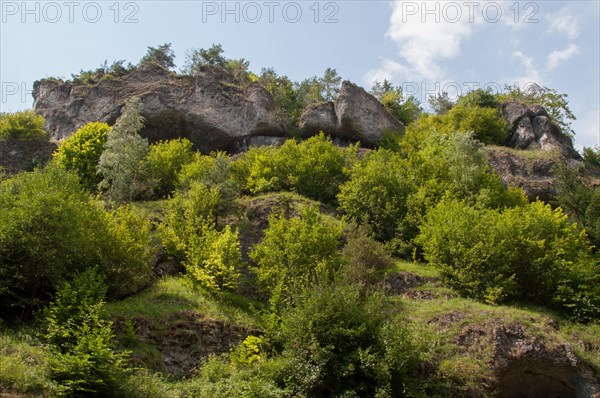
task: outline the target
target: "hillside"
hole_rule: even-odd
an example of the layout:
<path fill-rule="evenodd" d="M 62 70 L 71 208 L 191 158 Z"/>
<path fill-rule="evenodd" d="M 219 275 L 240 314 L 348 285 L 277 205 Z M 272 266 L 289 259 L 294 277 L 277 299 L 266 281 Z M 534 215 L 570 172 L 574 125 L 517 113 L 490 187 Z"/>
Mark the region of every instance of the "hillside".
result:
<path fill-rule="evenodd" d="M 496 94 L 480 89 L 467 94 L 430 115 L 387 82 L 367 91 L 341 78 L 310 91 L 269 70 L 258 76 L 223 59 L 222 64 L 200 63 L 185 73 L 175 73 L 157 58 L 124 68 L 122 64 L 76 75 L 69 81 L 47 78 L 35 83 L 35 110 L 0 116 L 0 397 L 98 396 L 103 397 L 600 397 L 600 152 L 589 148 L 581 155 L 574 150 L 565 117 L 566 102 L 556 105 L 557 92 L 539 86 L 537 92 Z"/>

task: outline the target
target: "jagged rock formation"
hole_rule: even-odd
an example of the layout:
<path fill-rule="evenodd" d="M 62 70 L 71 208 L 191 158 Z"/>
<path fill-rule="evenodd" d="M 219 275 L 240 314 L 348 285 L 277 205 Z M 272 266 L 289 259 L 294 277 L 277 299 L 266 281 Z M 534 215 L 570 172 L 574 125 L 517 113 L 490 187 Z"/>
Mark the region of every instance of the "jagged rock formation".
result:
<path fill-rule="evenodd" d="M 286 134 L 271 95 L 259 84 L 241 87 L 233 82 L 227 72 L 217 67 L 205 67 L 196 77 L 177 75 L 153 63 L 148 63 L 121 77 L 106 78 L 93 85 L 79 81 L 65 82 L 54 79 L 43 79 L 34 83 L 34 109 L 46 119 L 45 127 L 53 141 L 68 137 L 81 126 L 91 121 L 100 121 L 112 124 L 116 121 L 125 102 L 132 97 L 139 97 L 143 104 L 143 115 L 146 119 L 146 125 L 141 134 L 152 141 L 186 136 L 202 152 L 224 149 L 234 151 L 246 150 L 249 145 L 276 144 L 281 143 Z M 405 127 L 382 106 L 376 99 L 361 88 L 345 80 L 342 85 L 339 97 L 335 103 L 318 104 L 308 108 L 300 123 L 301 132 L 307 136 L 323 131 L 343 140 L 360 141 L 368 146 L 376 143 L 386 129 L 403 131 Z"/>
<path fill-rule="evenodd" d="M 361 142 L 369 146 L 376 144 L 386 130 L 404 132 L 404 126 L 399 120 L 389 113 L 379 101 L 360 87 L 348 81 L 344 81 L 336 101 L 309 106 L 301 117 L 299 125 L 299 129 L 304 136 L 310 136 L 316 134 L 320 131 L 333 136 Z"/>
<path fill-rule="evenodd" d="M 581 160 L 581 156 L 573 147 L 572 139 L 564 134 L 561 130 L 559 126 L 552 122 L 546 109 L 539 105 L 535 105 L 530 108 L 521 102 L 513 101 L 507 101 L 502 104 L 502 113 L 509 126 L 510 141 L 509 146 L 518 149 L 532 149 L 551 150 L 558 149 L 564 157 Z"/>
<path fill-rule="evenodd" d="M 207 67 L 196 77 L 176 75 L 155 64 L 147 63 L 123 77 L 105 79 L 94 85 L 78 82 L 65 82 L 52 79 L 45 79 L 35 82 L 33 91 L 35 111 L 45 117 L 45 127 L 52 139 L 59 140 L 69 136 L 78 128 L 89 121 L 100 121 L 114 124 L 125 102 L 136 95 L 143 101 L 143 114 L 146 118 L 146 125 L 141 134 L 152 141 L 186 136 L 200 151 L 207 152 L 217 149 L 228 149 L 248 137 L 261 136 L 283 136 L 283 126 L 276 114 L 276 107 L 269 93 L 257 83 L 244 89 L 227 81 L 227 75 L 215 68 Z"/>

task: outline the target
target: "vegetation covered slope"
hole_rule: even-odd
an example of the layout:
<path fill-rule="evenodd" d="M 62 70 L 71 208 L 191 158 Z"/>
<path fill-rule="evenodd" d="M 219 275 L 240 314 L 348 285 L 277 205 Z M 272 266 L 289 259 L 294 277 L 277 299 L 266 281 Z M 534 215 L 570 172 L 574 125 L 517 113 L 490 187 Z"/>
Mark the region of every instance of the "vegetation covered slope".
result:
<path fill-rule="evenodd" d="M 64 142 L 47 166 L 0 180 L 0 365 L 0 392 L 19 396 L 228 397 L 416 397 L 511 396 L 526 391 L 531 396 L 588 397 L 599 392 L 600 278 L 598 253 L 592 245 L 598 237 L 598 193 L 569 167 L 556 172 L 562 176 L 557 203 L 528 202 L 522 190 L 506 186 L 487 163 L 481 142 L 452 117 L 425 116 L 409 126 L 404 135 L 390 133 L 378 148 L 338 147 L 324 133 L 302 141 L 288 140 L 282 146 L 253 148 L 234 158 L 225 153 L 200 155 L 183 139 L 150 144 L 138 135 L 143 122 L 138 101 L 131 101 L 113 128 L 93 122 Z"/>

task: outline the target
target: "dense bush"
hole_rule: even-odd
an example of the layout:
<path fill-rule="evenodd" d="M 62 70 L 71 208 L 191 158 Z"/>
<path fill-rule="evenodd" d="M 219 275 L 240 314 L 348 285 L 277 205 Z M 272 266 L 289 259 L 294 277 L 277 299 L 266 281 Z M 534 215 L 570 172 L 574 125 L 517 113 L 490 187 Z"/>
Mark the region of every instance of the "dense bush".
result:
<path fill-rule="evenodd" d="M 578 231 L 576 226 L 568 222 L 561 209 L 552 210 L 550 206 L 540 202 L 499 211 L 477 208 L 460 201 L 444 201 L 428 213 L 426 223 L 422 225 L 418 241 L 423 247 L 426 259 L 443 270 L 445 276 L 450 284 L 468 296 L 495 303 L 519 300 L 549 306 L 558 306 L 573 312 L 571 305 L 585 305 L 581 303 L 565 303 L 570 299 L 558 293 L 570 289 L 585 294 L 590 306 L 600 310 L 600 290 L 596 287 L 591 290 L 581 290 L 584 286 L 597 284 L 598 277 L 597 264 L 589 258 L 589 248 L 584 234 Z M 594 308 L 578 308 L 583 312 L 593 312 Z"/>
<path fill-rule="evenodd" d="M 26 315 L 48 300 L 58 285 L 78 272 L 94 266 L 99 266 L 99 272 L 109 277 L 107 281 L 111 297 L 117 297 L 139 288 L 151 273 L 148 263 L 147 222 L 125 210 L 118 210 L 114 215 L 106 212 L 80 187 L 78 177 L 55 166 L 46 169 L 20 175 L 0 183 L 0 249 L 0 306 L 6 315 Z"/>
<path fill-rule="evenodd" d="M 492 108 L 496 109 L 499 107 L 500 103 L 497 95 L 495 95 L 490 87 L 486 89 L 476 89 L 469 92 L 459 98 L 456 105 L 463 105 L 467 107 Z"/>
<path fill-rule="evenodd" d="M 585 176 L 585 169 L 583 165 L 576 167 L 570 167 L 566 164 L 559 164 L 553 169 L 557 176 L 555 181 L 556 193 L 554 200 L 555 204 L 563 208 L 573 221 L 580 227 L 586 229 L 590 242 L 594 245 L 596 250 L 600 245 L 600 189 L 591 187 L 590 181 Z"/>
<path fill-rule="evenodd" d="M 66 140 L 62 141 L 54 155 L 55 161 L 61 166 L 68 170 L 74 171 L 80 178 L 82 185 L 91 190 L 96 190 L 97 186 L 101 179 L 96 170 L 101 155 L 104 149 L 110 127 L 106 123 L 92 122 L 81 127 L 70 137 Z"/>
<path fill-rule="evenodd" d="M 293 191 L 319 201 L 330 202 L 334 201 L 340 184 L 346 179 L 344 172 L 345 168 L 352 162 L 356 147 L 343 149 L 336 146 L 323 133 L 298 143 L 294 140 L 287 140 L 281 148 L 256 148 L 249 151 L 240 159 L 236 161 L 234 167 L 246 190 L 253 194 L 257 193 L 284 189 Z"/>
<path fill-rule="evenodd" d="M 291 292 L 296 292 L 317 281 L 319 277 L 329 277 L 339 266 L 340 261 L 338 250 L 342 233 L 342 225 L 330 225 L 325 221 L 316 208 L 308 207 L 303 212 L 301 217 L 284 218 L 284 215 L 277 216 L 273 214 L 270 218 L 263 240 L 251 250 L 250 257 L 256 264 L 252 269 L 257 277 L 257 283 L 262 290 L 269 293 L 271 297 L 271 303 L 276 309 L 290 299 Z"/>
<path fill-rule="evenodd" d="M 56 382 L 58 395 L 65 396 L 119 396 L 118 391 L 129 372 L 126 362 L 127 353 L 116 352 L 113 333 L 110 322 L 102 319 L 101 314 L 103 304 L 102 300 L 105 289 L 102 279 L 97 276 L 93 269 L 89 269 L 74 279 L 72 283 L 66 282 L 58 290 L 54 301 L 46 310 L 47 333 L 45 337 L 53 354 L 50 363 L 50 378 Z"/>
<path fill-rule="evenodd" d="M 451 133 L 455 132 L 468 133 L 480 141 L 485 144 L 505 144 L 507 137 L 507 129 L 506 122 L 500 116 L 497 108 L 484 108 L 476 106 L 469 106 L 461 104 L 457 104 L 444 115 L 423 117 L 419 122 L 431 126 L 440 132 Z"/>
<path fill-rule="evenodd" d="M 397 254 L 410 255 L 414 248 L 412 240 L 418 233 L 418 228 L 428 210 L 445 197 L 461 198 L 491 208 L 517 205 L 526 202 L 523 194 L 518 191 L 506 190 L 498 176 L 489 171 L 480 145 L 474 140 L 463 134 L 445 134 L 418 126 L 411 126 L 400 141 L 399 152 L 395 153 L 384 149 L 379 149 L 369 154 L 350 170 L 350 180 L 342 185 L 338 197 L 340 208 L 354 221 L 369 224 L 378 240 L 389 242 Z"/>
<path fill-rule="evenodd" d="M 344 235 L 346 242 L 341 252 L 343 260 L 343 264 L 340 275 L 342 280 L 355 284 L 372 285 L 383 277 L 383 271 L 392 267 L 393 261 L 390 255 L 385 249 L 384 245 L 373 238 L 370 229 L 367 224 L 359 225 L 355 223 L 351 223 L 346 230 Z"/>
<path fill-rule="evenodd" d="M 196 153 L 193 159 L 190 163 L 183 165 L 181 170 L 177 176 L 177 187 L 184 190 L 196 183 L 200 183 L 209 188 L 218 188 L 220 196 L 220 201 L 217 211 L 225 211 L 231 203 L 240 193 L 240 184 L 235 180 L 232 168 L 232 164 L 228 155 L 223 152 L 217 152 L 207 156 Z"/>
<path fill-rule="evenodd" d="M 585 147 L 584 146 L 582 155 L 583 153 L 584 162 L 589 165 L 598 168 L 600 168 L 600 146 L 596 146 L 594 147 Z"/>
<path fill-rule="evenodd" d="M 371 153 L 355 165 L 350 171 L 350 180 L 342 185 L 338 197 L 340 208 L 352 219 L 360 223 L 366 222 L 370 225 L 379 240 L 388 241 L 395 237 L 399 223 L 407 213 L 406 202 L 408 196 L 413 189 L 408 179 L 404 178 L 406 173 L 405 163 L 398 154 L 384 149 L 380 149 Z"/>
<path fill-rule="evenodd" d="M 206 185 L 199 183 L 193 183 L 189 189 L 185 190 L 177 191 L 173 197 L 165 204 L 164 213 L 164 221 L 159 228 L 163 243 L 168 253 L 183 261 L 186 257 L 186 253 L 190 249 L 193 239 L 198 236 L 202 236 L 207 229 L 212 229 L 216 227 L 216 223 L 215 219 L 217 207 L 220 201 L 220 193 L 217 187 L 208 188 Z"/>
<path fill-rule="evenodd" d="M 45 138 L 47 135 L 43 128 L 44 124 L 44 119 L 41 115 L 37 115 L 33 110 L 26 110 L 13 113 L 0 113 L 0 139 L 11 139 L 28 140 Z"/>
<path fill-rule="evenodd" d="M 152 183 L 153 196 L 162 198 L 170 195 L 177 185 L 177 177 L 182 168 L 193 160 L 192 142 L 184 138 L 171 140 L 158 142 L 151 145 L 146 156 L 146 160 L 149 170 L 149 177 Z"/>
<path fill-rule="evenodd" d="M 212 290 L 235 289 L 238 285 L 241 273 L 240 268 L 242 260 L 238 232 L 237 230 L 232 230 L 228 224 L 221 232 L 211 228 L 206 228 L 201 235 L 192 236 L 184 265 L 189 275 L 196 281 L 207 288 Z"/>
<path fill-rule="evenodd" d="M 412 340 L 410 334 L 398 319 L 386 322 L 385 299 L 380 296 L 363 297 L 357 285 L 334 285 L 315 287 L 302 303 L 284 315 L 279 334 L 274 337 L 275 342 L 283 347 L 282 356 L 288 359 L 286 384 L 294 396 L 325 396 L 348 397 L 375 396 L 410 396 L 412 388 L 410 376 L 416 367 L 418 350 Z"/>

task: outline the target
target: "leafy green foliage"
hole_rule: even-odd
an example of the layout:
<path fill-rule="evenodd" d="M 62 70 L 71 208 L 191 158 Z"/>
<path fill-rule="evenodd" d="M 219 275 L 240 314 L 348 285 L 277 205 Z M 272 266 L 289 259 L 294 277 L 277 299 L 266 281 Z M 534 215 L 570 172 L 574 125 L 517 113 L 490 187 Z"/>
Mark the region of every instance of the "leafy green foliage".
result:
<path fill-rule="evenodd" d="M 467 107 L 492 108 L 497 109 L 500 104 L 497 95 L 493 94 L 492 90 L 489 86 L 487 89 L 476 89 L 471 91 L 464 95 L 459 98 L 456 105 L 461 105 Z"/>
<path fill-rule="evenodd" d="M 220 198 L 216 212 L 221 212 L 227 209 L 240 192 L 239 182 L 235 181 L 232 169 L 232 164 L 229 155 L 223 152 L 217 152 L 207 156 L 196 153 L 190 163 L 183 165 L 181 170 L 177 176 L 177 186 L 182 189 L 188 189 L 195 183 L 200 183 L 209 188 L 218 188 Z"/>
<path fill-rule="evenodd" d="M 501 101 L 508 100 L 514 100 L 522 102 L 529 106 L 538 104 L 544 107 L 553 121 L 559 125 L 564 133 L 572 136 L 574 132 L 571 127 L 571 121 L 576 120 L 575 116 L 569 107 L 568 100 L 568 95 L 564 93 L 559 93 L 553 89 L 535 84 L 527 85 L 523 90 L 516 84 L 513 86 L 505 86 L 505 93 L 499 97 Z"/>
<path fill-rule="evenodd" d="M 346 168 L 352 160 L 351 154 L 356 151 L 356 147 L 343 149 L 336 146 L 322 133 L 299 143 L 294 140 L 287 140 L 281 148 L 255 148 L 250 150 L 240 159 L 235 162 L 235 167 L 238 178 L 249 192 L 256 193 L 285 189 L 294 191 L 307 197 L 325 202 L 334 202 L 340 184 L 346 179 L 344 172 Z"/>
<path fill-rule="evenodd" d="M 379 240 L 388 241 L 395 237 L 399 223 L 407 213 L 406 202 L 412 188 L 409 183 L 404 177 L 405 171 L 403 162 L 398 154 L 384 149 L 380 149 L 369 154 L 355 165 L 350 171 L 350 179 L 340 187 L 340 192 L 338 196 L 340 207 L 349 218 L 360 223 L 366 223 L 370 225 Z"/>
<path fill-rule="evenodd" d="M 183 137 L 178 139 L 158 142 L 151 145 L 145 159 L 148 165 L 150 179 L 153 183 L 152 189 L 154 196 L 163 198 L 171 194 L 177 184 L 177 176 L 183 167 L 194 159 L 194 155 L 192 149 L 192 143 Z"/>
<path fill-rule="evenodd" d="M 293 131 L 297 126 L 305 104 L 303 102 L 299 94 L 296 90 L 293 82 L 286 75 L 278 75 L 273 68 L 263 68 L 257 80 L 271 95 L 277 107 L 278 118 L 282 120 L 288 131 Z"/>
<path fill-rule="evenodd" d="M 556 182 L 556 190 L 555 201 L 556 205 L 562 207 L 571 218 L 573 222 L 577 223 L 579 227 L 586 229 L 590 240 L 597 250 L 600 243 L 600 189 L 591 187 L 588 180 L 583 177 L 584 167 L 581 165 L 577 167 L 570 167 L 566 164 L 558 164 L 554 169 L 557 175 Z"/>
<path fill-rule="evenodd" d="M 58 393 L 63 396 L 76 396 L 81 394 L 103 396 L 114 396 L 128 373 L 128 368 L 126 364 L 127 353 L 117 352 L 114 344 L 111 323 L 101 318 L 102 300 L 105 289 L 103 282 L 92 269 L 88 270 L 74 279 L 72 283 L 65 282 L 57 292 L 56 297 L 46 311 L 47 332 L 45 336 L 53 353 L 50 363 L 51 377 L 59 386 Z"/>
<path fill-rule="evenodd" d="M 209 188 L 204 184 L 197 182 L 191 185 L 189 189 L 185 190 L 177 191 L 171 200 L 166 203 L 164 211 L 164 223 L 159 226 L 159 230 L 165 247 L 168 253 L 175 256 L 180 260 L 184 260 L 187 252 L 190 248 L 194 237 L 203 235 L 204 231 L 215 227 L 215 213 L 220 200 L 220 192 L 218 187 Z"/>
<path fill-rule="evenodd" d="M 287 359 L 287 386 L 294 392 L 290 395 L 309 396 L 399 396 L 411 392 L 410 374 L 416 365 L 416 350 L 409 333 L 399 322 L 385 323 L 384 298 L 380 296 L 364 297 L 357 286 L 351 285 L 316 286 L 303 302 L 284 316 L 279 333 L 274 339 L 283 346 L 282 356 Z"/>
<path fill-rule="evenodd" d="M 373 238 L 372 233 L 367 224 L 358 225 L 355 223 L 350 223 L 345 233 L 346 243 L 341 251 L 341 255 L 343 259 L 343 265 L 340 271 L 340 276 L 342 280 L 355 284 L 362 284 L 366 286 L 372 285 L 380 279 L 384 271 L 391 268 L 393 264 L 392 258 L 385 249 L 384 245 Z"/>
<path fill-rule="evenodd" d="M 410 124 L 418 118 L 422 111 L 419 100 L 412 95 L 405 99 L 401 86 L 394 87 L 392 83 L 385 78 L 383 82 L 375 81 L 371 90 L 371 92 L 384 106 L 388 111 L 406 125 Z"/>
<path fill-rule="evenodd" d="M 271 305 L 277 310 L 290 299 L 291 292 L 297 292 L 315 282 L 321 277 L 327 278 L 339 267 L 340 261 L 338 250 L 342 233 L 342 226 L 333 226 L 325 223 L 318 210 L 312 207 L 307 207 L 303 212 L 301 217 L 286 218 L 282 215 L 278 216 L 272 214 L 269 220 L 269 226 L 265 231 L 265 238 L 251 250 L 250 257 L 256 265 L 251 268 L 256 275 L 259 287 L 265 292 L 269 292 L 271 296 Z"/>
<path fill-rule="evenodd" d="M 25 316 L 48 300 L 61 282 L 90 267 L 99 266 L 99 272 L 108 277 L 111 297 L 133 292 L 146 282 L 151 272 L 148 263 L 149 254 L 147 250 L 149 228 L 147 222 L 121 209 L 117 210 L 115 215 L 105 212 L 79 185 L 77 176 L 56 167 L 49 168 L 22 175 L 0 182 L 0 206 L 3 210 L 0 215 L 0 305 L 7 316 L 21 315 Z"/>
<path fill-rule="evenodd" d="M 92 122 L 81 127 L 70 137 L 66 140 L 62 141 L 54 155 L 55 162 L 67 170 L 73 170 L 80 178 L 82 185 L 88 189 L 95 190 L 100 182 L 101 178 L 96 171 L 97 166 L 105 145 L 110 128 L 106 123 Z"/>
<path fill-rule="evenodd" d="M 489 107 L 483 108 L 475 106 L 462 105 L 459 99 L 459 103 L 452 108 L 446 115 L 437 117 L 438 121 L 437 125 L 441 131 L 471 133 L 473 137 L 479 140 L 485 144 L 505 144 L 507 137 L 507 129 L 506 122 L 500 117 L 496 108 Z"/>
<path fill-rule="evenodd" d="M 428 98 L 428 102 L 435 114 L 439 115 L 443 115 L 449 112 L 456 103 L 450 99 L 447 92 L 443 92 L 438 94 L 435 96 L 431 96 Z"/>
<path fill-rule="evenodd" d="M 464 134 L 442 134 L 419 123 L 410 127 L 399 143 L 400 151 L 396 153 L 383 149 L 379 149 L 369 154 L 350 170 L 350 180 L 342 185 L 338 197 L 340 207 L 351 220 L 369 224 L 378 240 L 389 243 L 396 253 L 409 256 L 415 248 L 411 240 L 418 234 L 418 228 L 428 210 L 445 197 L 463 198 L 490 208 L 518 205 L 525 202 L 524 196 L 517 191 L 505 189 L 497 175 L 489 171 L 480 144 Z"/>
<path fill-rule="evenodd" d="M 0 113 L 0 140 L 11 139 L 25 140 L 42 139 L 46 138 L 47 134 L 44 130 L 44 118 L 40 115 L 36 114 L 33 110 L 26 110 L 12 113 Z"/>
<path fill-rule="evenodd" d="M 132 200 L 148 190 L 147 181 L 148 172 L 147 165 L 143 160 L 148 153 L 148 141 L 142 138 L 139 134 L 144 125 L 144 118 L 141 114 L 142 106 L 141 100 L 136 97 L 127 102 L 119 118 L 108 134 L 104 152 L 100 155 L 97 171 L 103 178 L 98 186 L 105 194 L 108 199 L 117 203 Z"/>
<path fill-rule="evenodd" d="M 161 66 L 166 69 L 172 69 L 176 66 L 174 62 L 175 56 L 174 52 L 171 48 L 171 43 L 164 43 L 166 44 L 160 45 L 156 48 L 149 46 L 146 54 L 140 61 L 140 65 L 145 63 L 152 62 L 157 64 Z"/>
<path fill-rule="evenodd" d="M 198 72 L 198 68 L 204 65 L 220 66 L 224 67 L 227 61 L 227 59 L 222 55 L 224 50 L 220 44 L 214 44 L 208 49 L 194 49 L 186 53 L 184 66 L 181 72 L 188 75 L 194 75 Z"/>
<path fill-rule="evenodd" d="M 193 280 L 208 288 L 215 291 L 227 289 L 235 289 L 238 285 L 241 274 L 240 267 L 242 261 L 240 244 L 237 230 L 232 230 L 230 226 L 226 225 L 222 232 L 210 228 L 206 228 L 201 235 L 196 235 L 191 238 L 190 246 L 187 253 L 187 258 L 184 264 L 188 273 Z"/>
<path fill-rule="evenodd" d="M 600 146 L 596 146 L 592 148 L 590 147 L 584 147 L 583 150 L 583 155 L 584 161 L 585 163 L 594 167 L 600 168 Z"/>
<path fill-rule="evenodd" d="M 578 290 L 598 311 L 599 290 L 580 290 L 587 285 L 593 286 L 598 277 L 597 264 L 589 259 L 589 250 L 584 234 L 579 232 L 576 226 L 569 223 L 561 209 L 552 210 L 550 206 L 540 202 L 524 206 L 507 209 L 501 212 L 473 207 L 458 201 L 444 201 L 428 213 L 426 223 L 422 225 L 418 241 L 422 245 L 426 257 L 432 264 L 441 267 L 449 283 L 468 296 L 494 303 L 518 300 L 549 306 L 556 306 L 558 292 L 578 285 Z M 561 307 L 572 312 L 571 303 Z M 593 308 L 580 308 L 593 313 Z"/>

